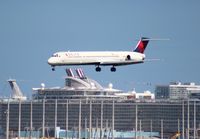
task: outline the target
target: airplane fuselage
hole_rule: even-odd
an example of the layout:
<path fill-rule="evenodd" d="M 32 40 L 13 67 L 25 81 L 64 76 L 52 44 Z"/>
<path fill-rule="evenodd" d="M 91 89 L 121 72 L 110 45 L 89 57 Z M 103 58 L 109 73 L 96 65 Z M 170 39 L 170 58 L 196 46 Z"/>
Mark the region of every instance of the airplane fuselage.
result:
<path fill-rule="evenodd" d="M 116 70 L 115 66 L 117 66 L 133 64 L 143 63 L 145 58 L 145 56 L 144 51 L 148 43 L 149 39 L 147 38 L 141 38 L 138 43 L 136 47 L 133 51 L 94 51 L 72 52 L 68 51 L 64 52 L 58 52 L 53 54 L 53 56 L 48 59 L 48 63 L 53 67 L 52 70 L 56 70 L 54 68 L 55 66 L 74 65 L 95 65 L 96 67 L 96 71 L 100 72 L 101 70 L 100 65 L 106 66 L 108 65 L 112 65 L 111 70 L 113 72 L 117 71 Z"/>
<path fill-rule="evenodd" d="M 145 58 L 145 55 L 140 53 L 127 51 L 86 51 L 84 52 L 58 52 L 54 54 L 53 55 L 53 56 L 49 58 L 48 63 L 52 66 L 74 65 L 98 65 L 96 66 L 103 65 L 111 65 L 115 66 L 126 65 L 130 64 L 143 63 Z"/>

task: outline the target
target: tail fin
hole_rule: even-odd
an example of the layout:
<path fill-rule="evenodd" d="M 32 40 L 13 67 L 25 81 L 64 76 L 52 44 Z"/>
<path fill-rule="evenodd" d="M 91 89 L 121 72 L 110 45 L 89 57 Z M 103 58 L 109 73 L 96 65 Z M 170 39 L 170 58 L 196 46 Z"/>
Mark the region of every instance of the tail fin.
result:
<path fill-rule="evenodd" d="M 13 79 L 9 79 L 8 81 L 11 87 L 13 94 L 12 98 L 15 99 L 26 100 L 26 99 L 25 95 L 24 97 L 19 87 L 16 82 L 17 81 Z"/>
<path fill-rule="evenodd" d="M 144 53 L 145 49 L 146 48 L 149 41 L 149 38 L 142 37 L 139 41 L 134 51 L 134 52 L 143 53 Z"/>

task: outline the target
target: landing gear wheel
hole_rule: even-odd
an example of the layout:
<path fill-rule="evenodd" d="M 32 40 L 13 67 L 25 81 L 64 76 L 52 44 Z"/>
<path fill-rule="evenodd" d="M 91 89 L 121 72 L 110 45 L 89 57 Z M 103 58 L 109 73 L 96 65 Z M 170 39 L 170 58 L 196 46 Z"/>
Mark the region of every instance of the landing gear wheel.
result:
<path fill-rule="evenodd" d="M 55 71 L 55 67 L 52 67 L 52 71 Z"/>
<path fill-rule="evenodd" d="M 115 72 L 116 70 L 117 69 L 113 66 L 113 68 L 112 66 L 110 70 L 112 71 L 110 72 Z"/>
<path fill-rule="evenodd" d="M 100 72 L 101 70 L 101 69 L 98 65 L 96 68 L 96 72 Z"/>

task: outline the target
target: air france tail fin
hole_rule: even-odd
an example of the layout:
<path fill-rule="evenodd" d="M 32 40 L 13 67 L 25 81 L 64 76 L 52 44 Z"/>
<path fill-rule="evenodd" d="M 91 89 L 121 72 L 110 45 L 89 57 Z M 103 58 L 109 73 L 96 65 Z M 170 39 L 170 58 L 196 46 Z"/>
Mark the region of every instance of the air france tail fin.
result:
<path fill-rule="evenodd" d="M 135 49 L 134 52 L 143 53 L 144 53 L 145 49 L 146 48 L 149 41 L 149 38 L 142 37 L 139 41 L 138 44 L 137 44 Z"/>

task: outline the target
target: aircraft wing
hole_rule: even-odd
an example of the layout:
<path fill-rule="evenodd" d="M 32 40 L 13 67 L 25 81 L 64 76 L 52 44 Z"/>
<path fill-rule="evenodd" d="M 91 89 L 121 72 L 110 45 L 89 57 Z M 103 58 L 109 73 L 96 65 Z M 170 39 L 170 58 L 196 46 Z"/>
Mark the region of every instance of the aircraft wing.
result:
<path fill-rule="evenodd" d="M 114 60 L 106 61 L 108 60 L 104 61 L 100 61 L 100 64 L 98 65 L 108 66 L 109 65 L 120 66 L 132 64 L 142 63 L 144 62 L 136 62 L 132 60 L 124 61 Z"/>

